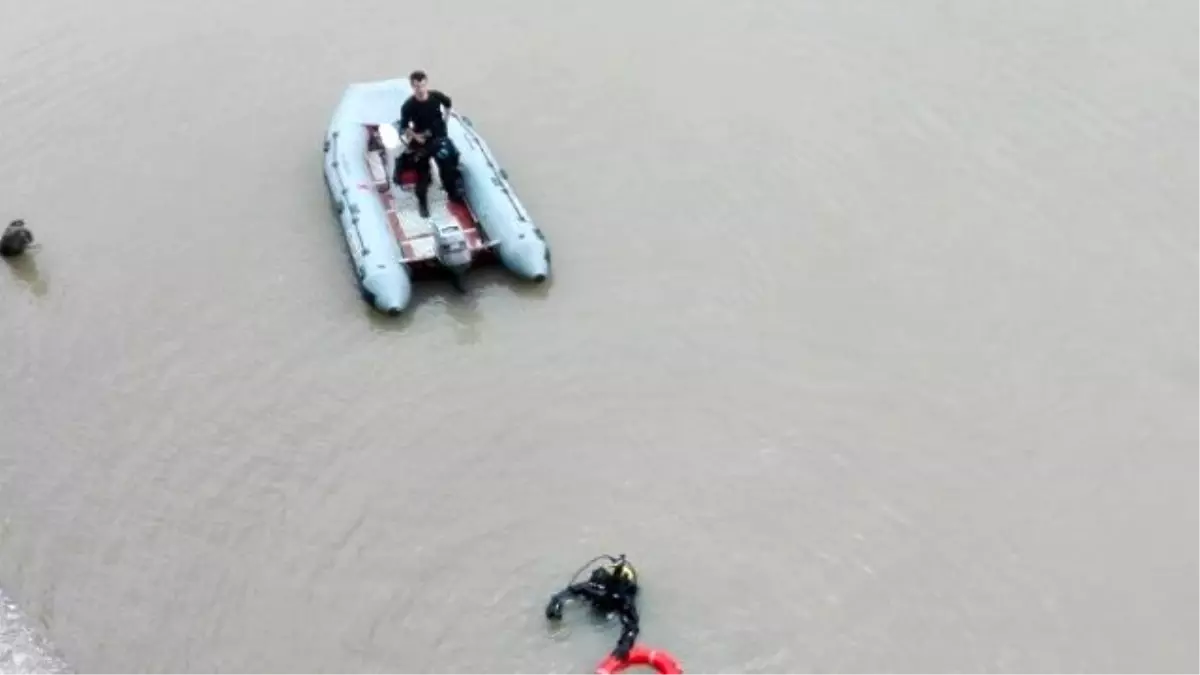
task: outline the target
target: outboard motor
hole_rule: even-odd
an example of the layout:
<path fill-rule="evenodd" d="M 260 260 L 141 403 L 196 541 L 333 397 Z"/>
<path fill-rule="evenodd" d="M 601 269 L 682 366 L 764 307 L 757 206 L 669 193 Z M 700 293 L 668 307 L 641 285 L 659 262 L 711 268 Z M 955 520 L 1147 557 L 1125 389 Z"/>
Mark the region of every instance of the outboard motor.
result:
<path fill-rule="evenodd" d="M 458 291 L 465 291 L 464 278 L 472 263 L 473 256 L 465 235 L 461 227 L 456 224 L 437 225 L 433 230 L 436 247 L 436 260 L 452 274 L 452 281 Z"/>

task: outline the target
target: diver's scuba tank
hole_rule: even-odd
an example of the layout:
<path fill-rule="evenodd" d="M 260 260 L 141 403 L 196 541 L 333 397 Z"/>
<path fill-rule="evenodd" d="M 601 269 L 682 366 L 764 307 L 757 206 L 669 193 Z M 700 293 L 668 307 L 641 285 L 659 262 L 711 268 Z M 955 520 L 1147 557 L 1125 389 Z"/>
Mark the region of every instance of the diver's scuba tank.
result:
<path fill-rule="evenodd" d="M 635 593 L 637 589 L 638 578 L 636 569 L 629 563 L 624 554 L 621 554 L 613 564 L 607 566 L 612 575 L 619 578 L 632 586 Z"/>

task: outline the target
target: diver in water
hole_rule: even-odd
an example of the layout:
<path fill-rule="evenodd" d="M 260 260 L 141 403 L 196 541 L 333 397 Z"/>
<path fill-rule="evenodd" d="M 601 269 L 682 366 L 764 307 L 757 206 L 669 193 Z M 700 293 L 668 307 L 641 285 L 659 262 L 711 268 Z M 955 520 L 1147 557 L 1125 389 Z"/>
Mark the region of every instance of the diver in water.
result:
<path fill-rule="evenodd" d="M 0 256 L 8 258 L 21 256 L 34 242 L 33 234 L 28 229 L 23 220 L 18 219 L 11 222 L 0 235 Z"/>
<path fill-rule="evenodd" d="M 622 625 L 622 633 L 612 655 L 623 662 L 627 659 L 640 631 L 638 614 L 635 602 L 638 591 L 637 572 L 623 554 L 617 557 L 603 556 L 597 559 L 609 558 L 611 564 L 594 569 L 587 581 L 570 583 L 567 587 L 552 596 L 545 610 L 546 618 L 555 622 L 562 618 L 564 603 L 571 598 L 584 600 L 590 604 L 593 611 L 603 615 L 617 614 Z"/>

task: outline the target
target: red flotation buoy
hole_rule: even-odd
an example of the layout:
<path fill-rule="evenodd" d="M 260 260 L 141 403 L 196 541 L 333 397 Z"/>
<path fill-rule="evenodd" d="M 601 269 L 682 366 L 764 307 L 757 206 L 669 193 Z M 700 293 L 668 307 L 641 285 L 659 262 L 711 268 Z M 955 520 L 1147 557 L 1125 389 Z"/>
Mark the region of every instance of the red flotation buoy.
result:
<path fill-rule="evenodd" d="M 615 675 L 623 672 L 631 666 L 648 665 L 661 674 L 668 675 L 681 675 L 683 671 L 678 661 L 666 651 L 651 649 L 641 646 L 635 646 L 630 652 L 628 658 L 622 661 L 610 654 L 598 667 L 596 671 L 597 675 Z"/>

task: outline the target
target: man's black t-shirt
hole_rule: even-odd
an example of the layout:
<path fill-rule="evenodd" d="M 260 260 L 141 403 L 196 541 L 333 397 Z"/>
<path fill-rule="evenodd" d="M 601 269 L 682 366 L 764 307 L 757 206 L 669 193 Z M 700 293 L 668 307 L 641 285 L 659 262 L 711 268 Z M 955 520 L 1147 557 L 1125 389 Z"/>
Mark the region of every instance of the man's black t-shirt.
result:
<path fill-rule="evenodd" d="M 414 132 L 419 133 L 432 131 L 432 137 L 443 137 L 447 134 L 446 126 L 441 107 L 451 108 L 451 98 L 438 90 L 429 90 L 427 98 L 423 101 L 419 100 L 414 96 L 410 96 L 401 107 L 400 129 L 402 133 L 412 123 Z"/>

